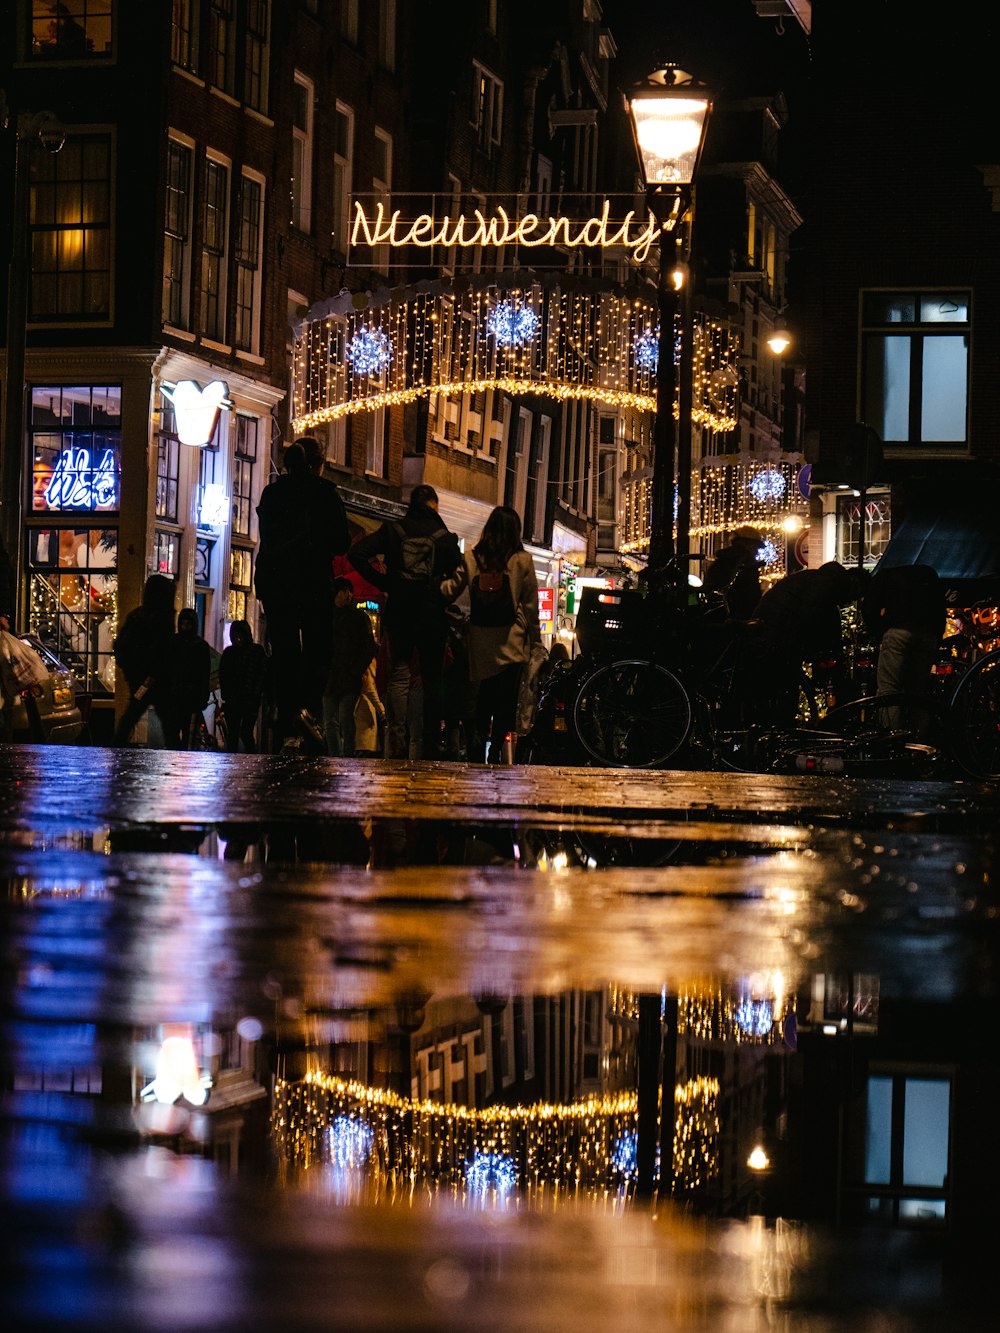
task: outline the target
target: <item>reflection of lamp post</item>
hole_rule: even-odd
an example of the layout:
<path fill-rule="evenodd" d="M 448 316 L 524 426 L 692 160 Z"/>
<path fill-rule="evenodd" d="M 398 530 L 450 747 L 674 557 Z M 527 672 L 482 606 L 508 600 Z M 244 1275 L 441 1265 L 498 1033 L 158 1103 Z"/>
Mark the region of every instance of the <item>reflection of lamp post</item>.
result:
<path fill-rule="evenodd" d="M 675 555 L 673 536 L 674 507 L 673 496 L 675 466 L 678 486 L 676 557 L 682 589 L 686 589 L 690 523 L 692 318 L 690 282 L 686 275 L 675 281 L 679 223 L 687 220 L 689 249 L 693 212 L 693 181 L 703 146 L 712 99 L 707 89 L 682 70 L 669 66 L 650 75 L 629 92 L 628 105 L 649 209 L 660 225 L 658 292 L 659 330 L 656 409 L 653 448 L 653 475 L 648 567 L 655 578 Z M 680 369 L 680 425 L 675 436 L 673 407 Z M 675 366 L 675 320 L 679 313 L 681 329 L 680 367 Z"/>
<path fill-rule="evenodd" d="M 11 249 L 7 288 L 6 365 L 2 446 L 0 450 L 0 521 L 11 561 L 18 576 L 16 582 L 19 594 L 21 559 L 20 523 L 21 511 L 21 470 L 24 447 L 25 352 L 30 262 L 28 219 L 29 183 L 32 149 L 37 142 L 53 153 L 60 152 L 65 140 L 65 132 L 52 111 L 20 113 L 13 127 L 15 136 L 13 198 L 11 204 Z"/>

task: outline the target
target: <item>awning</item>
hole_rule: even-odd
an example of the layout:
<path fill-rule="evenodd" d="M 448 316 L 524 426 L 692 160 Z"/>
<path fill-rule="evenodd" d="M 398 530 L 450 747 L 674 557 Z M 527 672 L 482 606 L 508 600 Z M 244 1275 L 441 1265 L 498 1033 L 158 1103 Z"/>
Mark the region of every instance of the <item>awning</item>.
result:
<path fill-rule="evenodd" d="M 906 517 L 892 536 L 878 565 L 880 569 L 922 563 L 934 568 L 946 583 L 957 586 L 964 596 L 994 596 L 1000 589 L 1000 511 L 996 494 L 992 490 L 987 494 L 955 494 L 935 500 L 929 496 L 908 504 Z"/>

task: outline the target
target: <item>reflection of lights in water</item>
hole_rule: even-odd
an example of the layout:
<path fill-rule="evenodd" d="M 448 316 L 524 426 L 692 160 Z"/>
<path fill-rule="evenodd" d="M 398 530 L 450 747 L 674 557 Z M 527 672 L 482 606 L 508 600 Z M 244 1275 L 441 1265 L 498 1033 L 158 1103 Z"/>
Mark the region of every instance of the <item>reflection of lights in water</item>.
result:
<path fill-rule="evenodd" d="M 151 1083 L 141 1090 L 140 1096 L 146 1099 L 152 1098 L 163 1105 L 170 1105 L 183 1096 L 191 1105 L 200 1106 L 206 1101 L 211 1081 L 209 1076 L 201 1076 L 192 1040 L 188 1037 L 171 1036 L 164 1039 L 157 1054 L 155 1076 Z"/>
<path fill-rule="evenodd" d="M 366 1164 L 371 1154 L 374 1141 L 373 1129 L 364 1121 L 339 1114 L 334 1120 L 328 1131 L 330 1158 L 333 1166 L 344 1169 L 356 1169 Z"/>
<path fill-rule="evenodd" d="M 634 1130 L 620 1136 L 616 1141 L 611 1156 L 611 1164 L 614 1171 L 627 1179 L 636 1175 L 637 1171 L 637 1134 Z"/>
<path fill-rule="evenodd" d="M 757 1171 L 766 1170 L 770 1164 L 768 1156 L 763 1147 L 757 1145 L 752 1150 L 747 1160 L 747 1164 L 752 1170 Z"/>
<path fill-rule="evenodd" d="M 758 1000 L 744 999 L 737 1008 L 734 1015 L 736 1023 L 745 1034 L 752 1036 L 766 1036 L 772 1029 L 774 1020 L 771 1003 L 767 1000 Z"/>
<path fill-rule="evenodd" d="M 506 1199 L 517 1184 L 517 1167 L 510 1157 L 495 1153 L 476 1152 L 471 1161 L 467 1162 L 465 1174 L 466 1184 L 470 1194 L 484 1198 L 492 1189 L 499 1199 Z"/>

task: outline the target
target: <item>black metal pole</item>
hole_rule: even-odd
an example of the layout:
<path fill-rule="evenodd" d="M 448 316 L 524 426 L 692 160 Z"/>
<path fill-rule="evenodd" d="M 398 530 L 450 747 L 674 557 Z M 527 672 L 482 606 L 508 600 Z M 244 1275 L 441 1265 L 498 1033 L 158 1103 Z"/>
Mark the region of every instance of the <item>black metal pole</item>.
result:
<path fill-rule="evenodd" d="M 24 379 L 29 257 L 27 243 L 27 217 L 30 159 L 33 142 L 37 134 L 37 117 L 20 117 L 15 130 L 15 167 L 13 199 L 11 206 L 11 248 L 7 287 L 6 360 L 2 451 L 0 455 L 0 524 L 8 554 L 15 571 L 17 596 L 20 595 L 21 543 L 20 538 L 21 508 L 21 464 L 24 428 Z"/>
<path fill-rule="evenodd" d="M 639 1197 L 652 1199 L 656 1188 L 656 1164 L 660 1125 L 662 1046 L 661 996 L 657 993 L 645 993 L 638 996 L 637 1090 L 636 1192 Z"/>
<path fill-rule="evenodd" d="M 677 383 L 674 349 L 677 294 L 673 281 L 676 244 L 674 230 L 661 231 L 659 247 L 658 300 L 659 329 L 656 386 L 656 412 L 654 422 L 651 510 L 647 568 L 654 581 L 661 576 L 674 557 L 674 478 L 676 458 L 676 436 L 673 408 Z"/>
<path fill-rule="evenodd" d="M 692 438 L 694 331 L 692 279 L 692 250 L 694 219 L 694 191 L 693 186 L 683 223 L 687 230 L 687 261 L 683 269 L 683 284 L 679 293 L 679 325 L 680 339 L 676 465 L 677 473 L 677 516 L 676 559 L 681 596 L 686 601 L 690 563 L 691 494 L 692 476 Z"/>

